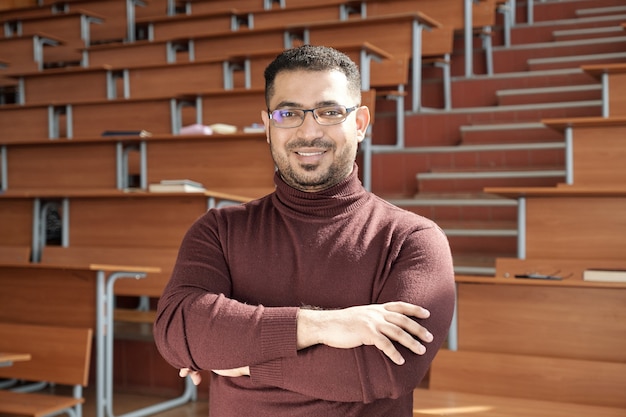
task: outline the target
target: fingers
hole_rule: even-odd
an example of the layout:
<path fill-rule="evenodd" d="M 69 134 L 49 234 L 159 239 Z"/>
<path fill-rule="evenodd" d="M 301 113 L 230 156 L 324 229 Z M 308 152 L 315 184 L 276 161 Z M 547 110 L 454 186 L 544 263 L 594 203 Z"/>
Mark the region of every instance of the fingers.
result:
<path fill-rule="evenodd" d="M 420 306 L 400 301 L 390 302 L 383 304 L 383 306 L 386 310 L 395 312 L 400 313 L 404 315 L 422 319 L 430 318 L 430 312 L 426 309 Z"/>
<path fill-rule="evenodd" d="M 426 348 L 422 342 L 428 343 L 433 340 L 433 336 L 426 328 L 415 321 L 412 317 L 424 319 L 430 317 L 430 312 L 422 307 L 407 303 L 401 302 L 391 302 L 383 305 L 384 309 L 389 312 L 384 316 L 386 323 L 380 326 L 378 330 L 383 337 L 377 340 L 375 346 L 389 357 L 395 364 L 402 365 L 405 361 L 398 350 L 394 346 L 393 342 L 396 342 L 407 348 L 416 354 L 422 355 L 426 352 Z"/>
<path fill-rule="evenodd" d="M 181 368 L 179 371 L 179 376 L 182 377 L 190 376 L 191 379 L 193 384 L 197 386 L 201 383 L 202 379 L 202 377 L 200 373 L 196 371 L 193 371 L 188 368 Z"/>

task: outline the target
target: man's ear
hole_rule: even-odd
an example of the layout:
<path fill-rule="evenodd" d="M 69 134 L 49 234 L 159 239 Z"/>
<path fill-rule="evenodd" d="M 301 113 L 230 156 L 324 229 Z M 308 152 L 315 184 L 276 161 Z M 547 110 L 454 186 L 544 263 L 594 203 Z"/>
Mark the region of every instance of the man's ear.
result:
<path fill-rule="evenodd" d="M 364 140 L 370 121 L 370 114 L 368 106 L 360 106 L 356 111 L 356 117 L 357 139 L 359 143 Z"/>
<path fill-rule="evenodd" d="M 261 117 L 265 128 L 266 140 L 269 144 L 270 142 L 270 138 L 269 129 L 270 123 L 269 114 L 264 109 L 261 113 Z"/>

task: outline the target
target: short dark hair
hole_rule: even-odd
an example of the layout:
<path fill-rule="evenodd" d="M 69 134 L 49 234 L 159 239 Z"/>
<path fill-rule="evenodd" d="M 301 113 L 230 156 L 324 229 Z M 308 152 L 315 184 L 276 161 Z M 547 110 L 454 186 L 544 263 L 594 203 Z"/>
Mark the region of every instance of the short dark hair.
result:
<path fill-rule="evenodd" d="M 358 99 L 360 105 L 361 83 L 361 77 L 359 69 L 356 63 L 350 59 L 347 55 L 333 48 L 325 46 L 305 45 L 285 50 L 274 59 L 267 67 L 264 72 L 265 80 L 265 97 L 268 108 L 270 99 L 274 92 L 274 81 L 279 72 L 286 71 L 302 70 L 311 71 L 323 71 L 338 70 L 344 73 L 348 81 L 348 91 Z"/>

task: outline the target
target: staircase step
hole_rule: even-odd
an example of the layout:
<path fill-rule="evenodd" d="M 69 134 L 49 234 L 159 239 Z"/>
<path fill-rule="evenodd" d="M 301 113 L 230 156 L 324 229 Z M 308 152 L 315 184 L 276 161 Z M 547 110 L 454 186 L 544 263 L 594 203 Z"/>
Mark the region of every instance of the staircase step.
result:
<path fill-rule="evenodd" d="M 514 143 L 518 142 L 523 143 L 531 143 L 557 142 L 564 139 L 562 133 L 550 128 L 539 122 L 529 122 L 525 123 L 509 123 L 487 124 L 461 126 L 462 144 L 467 145 L 506 143 Z"/>
<path fill-rule="evenodd" d="M 493 55 L 494 63 L 494 69 L 495 73 L 523 71 L 527 70 L 555 68 L 576 68 L 580 59 L 573 59 L 572 57 L 606 54 L 623 54 L 626 49 L 626 36 L 614 36 L 608 37 L 582 40 L 546 42 L 521 45 L 514 45 L 510 47 L 494 47 Z M 569 66 L 564 65 L 557 67 L 537 68 L 530 65 L 530 61 L 543 59 L 548 60 L 555 59 L 562 58 L 564 63 L 569 62 Z"/>
<path fill-rule="evenodd" d="M 593 54 L 585 55 L 580 55 L 561 57 L 537 58 L 528 60 L 528 65 L 531 70 L 542 70 L 564 68 L 570 68 L 574 66 L 578 67 L 584 65 L 618 63 L 622 63 L 626 62 L 626 52 L 618 52 L 616 53 Z"/>
<path fill-rule="evenodd" d="M 576 15 L 579 16 L 606 15 L 611 14 L 622 13 L 626 13 L 626 4 L 621 6 L 601 7 L 580 9 L 576 11 Z"/>
<path fill-rule="evenodd" d="M 454 108 L 497 106 L 497 91 L 505 89 L 514 89 L 582 85 L 599 82 L 579 68 L 570 69 L 563 69 L 539 71 L 523 71 L 507 73 L 500 73 L 492 75 L 476 75 L 470 78 L 456 77 L 452 79 L 452 102 Z"/>
<path fill-rule="evenodd" d="M 515 256 L 517 247 L 517 201 L 513 199 L 507 199 L 490 194 L 480 193 L 425 194 L 421 192 L 412 198 L 396 199 L 387 199 L 390 203 L 425 216 L 436 221 L 446 234 L 454 254 L 455 272 L 459 273 L 488 275 L 494 273 L 495 259 L 501 257 Z"/>
<path fill-rule="evenodd" d="M 533 104 L 510 106 L 465 108 L 453 109 L 449 111 L 444 111 L 407 116 L 405 123 L 406 131 L 411 133 L 406 135 L 405 141 L 406 147 L 421 146 L 429 146 L 454 145 L 460 143 L 461 139 L 460 127 L 473 124 L 502 123 L 537 122 L 543 119 L 550 118 L 585 117 L 601 115 L 601 100 L 590 100 L 592 101 L 574 102 Z M 375 139 L 378 131 L 381 138 L 385 136 L 386 129 L 393 129 L 392 125 L 396 120 L 377 114 L 377 120 L 374 126 L 373 135 Z"/>
<path fill-rule="evenodd" d="M 541 1 L 534 1 L 534 22 L 537 23 L 548 21 L 557 21 L 563 19 L 576 18 L 579 10 L 584 9 L 619 6 L 624 6 L 623 0 L 543 0 Z M 525 22 L 526 13 L 525 2 L 517 1 L 518 7 L 517 20 L 521 22 Z"/>
<path fill-rule="evenodd" d="M 555 186 L 565 180 L 565 170 L 556 168 L 554 169 L 505 171 L 497 170 L 469 172 L 458 171 L 456 172 L 432 172 L 418 173 L 416 177 L 418 182 L 418 188 L 420 192 L 477 192 L 481 191 L 486 187 L 514 187 Z"/>
<path fill-rule="evenodd" d="M 603 16 L 596 16 L 580 18 L 566 19 L 555 21 L 535 22 L 532 24 L 519 24 L 511 29 L 511 41 L 512 45 L 549 42 L 556 40 L 567 40 L 565 39 L 559 39 L 555 34 L 559 32 L 574 32 L 591 29 L 604 29 L 609 28 L 613 30 L 620 27 L 621 23 L 626 20 L 626 13 Z M 615 32 L 618 36 L 621 32 Z"/>
<path fill-rule="evenodd" d="M 499 105 L 511 105 L 539 103 L 568 102 L 591 100 L 602 100 L 602 88 L 600 84 L 596 83 L 594 84 L 566 86 L 534 88 L 514 89 L 500 90 L 496 93 Z"/>
<path fill-rule="evenodd" d="M 560 30 L 553 31 L 553 36 L 556 41 L 576 40 L 597 38 L 620 35 L 624 33 L 624 28 L 620 25 L 610 25 L 612 26 L 600 27 L 596 27 L 576 29 Z M 626 14 L 622 20 L 620 21 L 626 21 Z"/>

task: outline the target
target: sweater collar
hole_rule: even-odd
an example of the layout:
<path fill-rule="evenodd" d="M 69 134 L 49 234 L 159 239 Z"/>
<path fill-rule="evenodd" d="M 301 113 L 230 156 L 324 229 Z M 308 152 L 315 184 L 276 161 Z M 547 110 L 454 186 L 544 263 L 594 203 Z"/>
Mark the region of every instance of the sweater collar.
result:
<path fill-rule="evenodd" d="M 334 186 L 322 191 L 314 192 L 304 192 L 296 189 L 288 185 L 281 177 L 277 170 L 275 174 L 274 181 L 276 185 L 275 198 L 280 205 L 286 209 L 304 215 L 318 217 L 332 217 L 350 212 L 362 206 L 368 199 L 369 194 L 363 187 L 358 177 L 358 167 L 355 162 L 353 171 L 345 180 Z"/>

